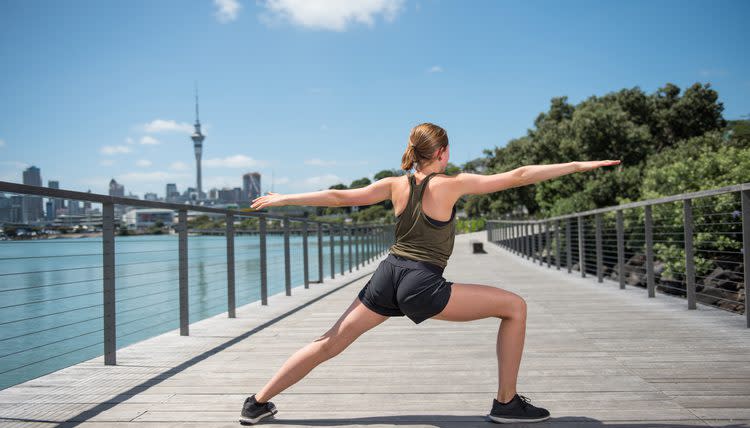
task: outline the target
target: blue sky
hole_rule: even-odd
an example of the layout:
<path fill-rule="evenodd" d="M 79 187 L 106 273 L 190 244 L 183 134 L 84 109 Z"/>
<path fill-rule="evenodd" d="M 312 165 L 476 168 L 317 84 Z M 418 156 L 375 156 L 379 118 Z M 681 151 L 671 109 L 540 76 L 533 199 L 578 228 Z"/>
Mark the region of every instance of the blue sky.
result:
<path fill-rule="evenodd" d="M 458 165 L 525 133 L 539 113 L 547 110 L 551 97 L 566 95 L 573 104 L 593 96 L 637 86 L 649 94 L 670 81 L 683 89 L 697 82 L 710 82 L 724 104 L 726 118 L 735 119 L 750 114 L 750 60 L 745 52 L 750 35 L 750 1 L 554 1 L 338 0 L 105 1 L 12 1 L 3 2 L 0 18 L 0 180 L 20 182 L 22 169 L 31 164 L 41 168 L 43 180 L 59 180 L 62 188 L 105 193 L 112 176 L 125 185 L 126 192 L 163 194 L 166 182 L 176 182 L 180 191 L 194 183 L 194 155 L 187 131 L 194 120 L 194 83 L 198 81 L 206 138 L 203 151 L 204 188 L 240 185 L 243 172 L 261 171 L 263 191 L 270 190 L 272 172 L 275 192 L 286 193 L 313 191 L 374 174 L 383 169 L 398 168 L 411 126 L 428 120 L 447 128 L 451 143 L 451 161 Z"/>

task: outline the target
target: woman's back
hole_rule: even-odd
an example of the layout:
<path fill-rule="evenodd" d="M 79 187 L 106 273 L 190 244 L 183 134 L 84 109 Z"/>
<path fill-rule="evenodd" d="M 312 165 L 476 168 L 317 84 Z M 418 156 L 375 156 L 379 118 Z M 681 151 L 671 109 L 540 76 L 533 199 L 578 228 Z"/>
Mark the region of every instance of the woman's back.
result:
<path fill-rule="evenodd" d="M 393 193 L 394 212 L 397 218 L 395 233 L 395 242 L 389 249 L 392 254 L 414 260 L 420 260 L 435 264 L 444 269 L 452 252 L 455 234 L 455 201 L 448 197 L 443 187 L 447 184 L 444 180 L 452 180 L 447 176 L 438 176 L 437 173 L 431 173 L 419 181 L 414 175 L 408 174 L 395 183 L 396 188 Z M 439 177 L 437 184 L 432 180 Z"/>

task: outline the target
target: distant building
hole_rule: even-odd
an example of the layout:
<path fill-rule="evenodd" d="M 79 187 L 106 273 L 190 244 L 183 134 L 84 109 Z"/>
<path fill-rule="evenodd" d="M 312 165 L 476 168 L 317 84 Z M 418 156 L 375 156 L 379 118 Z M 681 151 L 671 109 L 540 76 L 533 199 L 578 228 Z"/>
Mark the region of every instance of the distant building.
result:
<path fill-rule="evenodd" d="M 208 196 L 209 200 L 215 201 L 218 200 L 218 189 L 214 188 L 213 188 L 209 190 Z"/>
<path fill-rule="evenodd" d="M 83 210 L 84 214 L 88 214 L 92 212 L 92 206 L 90 201 L 83 201 Z M 90 194 L 91 192 L 90 188 L 87 192 L 88 193 Z"/>
<path fill-rule="evenodd" d="M 183 201 L 190 201 L 190 203 L 197 203 L 200 199 L 198 192 L 195 188 L 191 187 L 187 187 L 189 188 L 183 193 Z"/>
<path fill-rule="evenodd" d="M 30 223 L 39 221 L 43 216 L 43 202 L 41 196 L 31 195 L 23 195 L 23 211 L 22 216 L 23 218 L 22 223 Z M 42 186 L 42 181 L 40 171 L 40 169 L 34 166 L 31 166 L 23 171 L 23 184 L 40 187 Z"/>
<path fill-rule="evenodd" d="M 257 197 L 261 196 L 261 175 L 257 171 L 252 173 L 248 173 L 243 175 L 243 197 L 248 199 L 243 199 L 243 201 L 251 201 Z"/>
<path fill-rule="evenodd" d="M 75 200 L 69 200 L 68 202 L 68 206 L 67 215 L 81 215 L 83 212 L 80 205 L 79 201 Z"/>
<path fill-rule="evenodd" d="M 10 197 L 10 223 L 24 223 L 24 217 L 23 212 L 24 200 L 23 196 L 19 195 L 14 195 Z"/>
<path fill-rule="evenodd" d="M 4 194 L 0 192 L 0 223 L 5 222 L 10 222 L 11 199 Z"/>
<path fill-rule="evenodd" d="M 176 202 L 179 200 L 180 196 L 175 183 L 168 183 L 166 186 L 165 198 L 166 202 Z"/>
<path fill-rule="evenodd" d="M 151 201 L 159 201 L 158 194 L 149 192 L 144 194 L 144 200 Z"/>
<path fill-rule="evenodd" d="M 49 200 L 51 200 L 53 204 L 52 207 L 52 219 L 61 214 L 61 212 L 64 207 L 64 200 L 57 198 L 53 198 Z M 59 189 L 59 181 L 49 180 L 48 183 L 48 187 L 52 189 Z M 50 213 L 47 213 L 47 218 L 50 219 Z"/>
<path fill-rule="evenodd" d="M 229 188 L 223 188 L 218 191 L 218 202 L 223 203 L 232 203 L 236 202 L 234 190 Z"/>
<path fill-rule="evenodd" d="M 174 215 L 174 210 L 164 209 L 134 209 L 127 212 L 122 218 L 123 224 L 132 229 L 138 229 L 147 228 L 156 225 L 157 222 L 161 222 L 165 227 L 172 226 Z"/>
<path fill-rule="evenodd" d="M 48 222 L 52 222 L 55 218 L 54 202 L 51 199 L 46 201 L 46 209 L 45 218 Z"/>
<path fill-rule="evenodd" d="M 109 196 L 120 197 L 124 197 L 124 185 L 118 184 L 114 178 L 110 180 L 109 187 Z"/>
<path fill-rule="evenodd" d="M 195 96 L 196 100 L 195 106 L 196 112 L 196 121 L 194 125 L 194 132 L 191 136 L 191 140 L 193 141 L 195 158 L 196 158 L 196 176 L 197 187 L 196 194 L 197 200 L 202 200 L 204 196 L 202 189 L 201 163 L 203 142 L 205 138 L 201 131 L 201 125 L 199 119 L 199 108 L 197 88 L 196 86 L 196 92 Z M 193 201 L 195 199 L 191 198 L 189 200 Z"/>

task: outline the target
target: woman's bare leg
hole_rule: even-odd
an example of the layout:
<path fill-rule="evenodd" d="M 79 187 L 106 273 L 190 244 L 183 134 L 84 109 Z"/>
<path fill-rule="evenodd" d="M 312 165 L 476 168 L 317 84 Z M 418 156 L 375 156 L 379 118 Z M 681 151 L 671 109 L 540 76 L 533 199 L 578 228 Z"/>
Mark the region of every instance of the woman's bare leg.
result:
<path fill-rule="evenodd" d="M 267 384 L 254 395 L 257 401 L 266 402 L 290 386 L 302 379 L 314 368 L 325 361 L 339 354 L 363 333 L 385 321 L 388 317 L 376 313 L 365 306 L 355 297 L 354 301 L 333 326 L 323 335 L 294 353 L 282 366 Z"/>
<path fill-rule="evenodd" d="M 515 395 L 517 379 L 525 338 L 526 310 L 526 302 L 522 297 L 516 294 L 496 287 L 474 284 L 465 284 L 453 283 L 450 299 L 443 311 L 436 315 L 433 319 L 452 321 L 469 321 L 492 317 L 502 318 L 497 337 L 496 352 L 498 360 L 498 387 L 497 400 L 501 402 L 508 402 Z"/>

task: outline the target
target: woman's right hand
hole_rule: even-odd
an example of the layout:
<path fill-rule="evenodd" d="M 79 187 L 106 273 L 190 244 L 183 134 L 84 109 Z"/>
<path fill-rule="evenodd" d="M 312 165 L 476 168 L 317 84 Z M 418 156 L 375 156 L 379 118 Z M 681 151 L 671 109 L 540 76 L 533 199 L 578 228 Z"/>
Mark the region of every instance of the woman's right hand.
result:
<path fill-rule="evenodd" d="M 602 160 L 598 161 L 577 161 L 573 163 L 576 165 L 576 170 L 579 172 L 589 171 L 600 167 L 607 166 L 616 165 L 620 163 L 620 160 Z"/>

